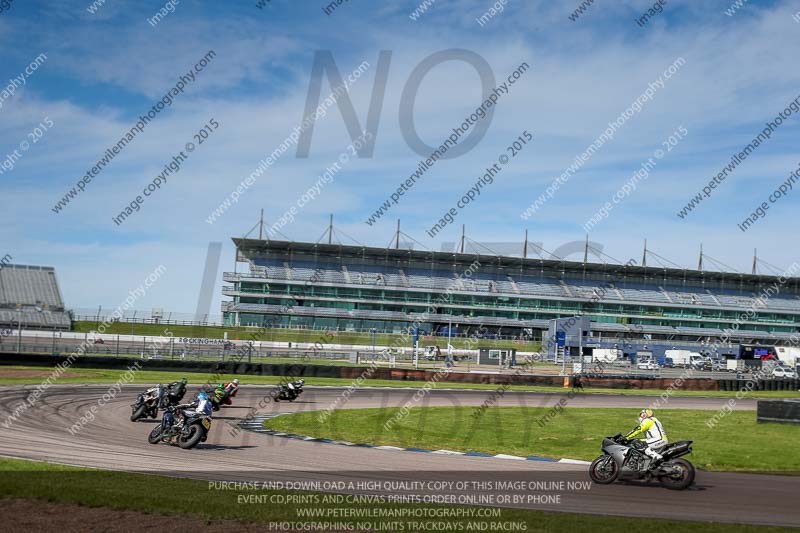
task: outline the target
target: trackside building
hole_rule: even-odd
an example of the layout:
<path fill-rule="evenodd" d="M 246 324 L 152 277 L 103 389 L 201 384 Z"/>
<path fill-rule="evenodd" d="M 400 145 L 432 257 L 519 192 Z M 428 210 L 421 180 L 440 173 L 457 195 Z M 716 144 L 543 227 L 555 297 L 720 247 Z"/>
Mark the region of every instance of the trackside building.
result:
<path fill-rule="evenodd" d="M 416 324 L 427 334 L 437 334 L 452 324 L 454 331 L 463 336 L 481 330 L 484 335 L 542 339 L 551 319 L 575 316 L 588 317 L 595 340 L 636 339 L 671 342 L 714 342 L 787 344 L 800 339 L 800 264 L 779 276 L 566 261 L 474 254 L 235 238 L 237 269 L 245 263 L 245 272 L 225 272 L 223 294 L 231 299 L 222 303 L 225 324 L 355 331 L 401 332 Z"/>

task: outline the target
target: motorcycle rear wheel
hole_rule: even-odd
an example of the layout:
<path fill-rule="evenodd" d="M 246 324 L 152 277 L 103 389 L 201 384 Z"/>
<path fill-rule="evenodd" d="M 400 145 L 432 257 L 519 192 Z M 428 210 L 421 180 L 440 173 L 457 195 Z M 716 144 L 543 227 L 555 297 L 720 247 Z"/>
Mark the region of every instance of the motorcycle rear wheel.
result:
<path fill-rule="evenodd" d="M 161 440 L 161 425 L 156 425 L 151 431 L 148 437 L 148 442 L 151 444 L 158 444 Z"/>
<path fill-rule="evenodd" d="M 589 470 L 589 474 L 592 481 L 598 484 L 610 484 L 617 480 L 619 473 L 619 466 L 613 458 L 609 455 L 604 455 L 595 459 L 591 464 Z"/>
<path fill-rule="evenodd" d="M 185 437 L 181 435 L 178 439 L 178 445 L 183 449 L 190 449 L 195 447 L 200 441 L 203 435 L 203 431 L 201 429 L 198 424 L 191 424 L 188 429 L 189 434 Z"/>
<path fill-rule="evenodd" d="M 135 422 L 140 418 L 142 418 L 145 414 L 146 406 L 142 405 L 135 411 L 134 411 L 130 417 L 131 422 Z"/>
<path fill-rule="evenodd" d="M 680 468 L 682 472 L 681 476 L 677 478 L 670 476 L 659 476 L 659 483 L 664 487 L 671 490 L 684 490 L 693 484 L 695 477 L 695 468 L 689 461 L 679 458 L 669 461 L 668 463 Z"/>

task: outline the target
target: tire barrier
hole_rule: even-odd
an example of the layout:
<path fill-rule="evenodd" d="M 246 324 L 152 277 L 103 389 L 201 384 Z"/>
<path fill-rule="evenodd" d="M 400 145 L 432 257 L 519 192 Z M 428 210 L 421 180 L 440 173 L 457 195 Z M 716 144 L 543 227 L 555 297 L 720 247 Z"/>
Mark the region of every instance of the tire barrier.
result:
<path fill-rule="evenodd" d="M 800 380 L 796 379 L 775 379 L 755 380 L 752 386 L 745 387 L 751 380 L 745 379 L 729 379 L 725 380 L 719 380 L 719 390 L 735 392 L 748 390 L 763 391 L 796 391 L 800 390 Z"/>

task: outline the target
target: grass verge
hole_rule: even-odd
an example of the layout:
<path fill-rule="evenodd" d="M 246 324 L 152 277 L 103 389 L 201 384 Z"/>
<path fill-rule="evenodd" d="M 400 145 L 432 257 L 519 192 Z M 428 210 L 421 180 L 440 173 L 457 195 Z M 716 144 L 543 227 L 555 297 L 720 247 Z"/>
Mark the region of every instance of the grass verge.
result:
<path fill-rule="evenodd" d="M 298 495 L 298 492 L 250 490 L 211 490 L 208 482 L 204 481 L 72 467 L 0 457 L 0 469 L 4 482 L 0 486 L 0 498 L 20 498 L 72 504 L 96 508 L 106 508 L 172 516 L 190 515 L 207 520 L 225 519 L 266 525 L 272 522 L 314 523 L 321 520 L 298 517 L 298 509 L 310 505 L 286 504 L 243 504 L 240 497 L 250 495 L 271 497 L 278 495 Z M 507 509 L 500 509 L 500 518 L 451 518 L 446 520 L 455 527 L 449 531 L 466 531 L 468 521 L 516 523 L 519 530 L 531 532 L 558 532 L 591 531 L 601 533 L 670 531 L 724 533 L 741 533 L 789 531 L 787 528 L 753 526 L 599 516 Z M 393 504 L 389 503 L 323 504 L 312 504 L 321 509 L 363 508 L 370 509 L 442 509 L 444 506 Z M 364 524 L 365 519 L 334 518 L 335 523 Z M 398 530 L 397 518 L 388 518 L 383 529 Z M 406 519 L 402 530 L 409 531 L 410 521 Z M 385 527 L 393 522 L 395 527 Z"/>
<path fill-rule="evenodd" d="M 106 326 L 105 334 L 119 334 L 157 336 L 163 335 L 166 327 L 177 337 L 186 337 L 222 339 L 227 331 L 230 339 L 248 339 L 256 331 L 260 341 L 315 343 L 327 332 L 318 330 L 267 329 L 221 326 L 168 325 L 164 324 L 147 324 L 116 322 Z M 541 342 L 488 339 L 471 340 L 467 346 L 467 339 L 451 338 L 451 344 L 457 349 L 468 347 L 474 349 L 481 347 L 504 348 L 515 348 L 521 351 L 540 351 Z M 373 343 L 372 334 L 340 331 L 333 337 L 326 337 L 326 343 L 363 345 L 366 351 Z M 446 349 L 447 337 L 425 336 L 420 339 L 420 346 L 438 346 Z M 82 333 L 96 330 L 101 323 L 90 321 L 75 321 L 73 325 L 73 331 Z M 375 339 L 376 345 L 391 346 L 402 335 L 378 333 Z"/>
<path fill-rule="evenodd" d="M 227 381 L 237 376 L 243 385 L 271 385 L 279 383 L 283 378 L 279 376 L 267 376 L 220 374 L 201 372 L 150 371 L 143 370 L 135 373 L 132 383 L 154 384 L 174 381 L 186 376 L 190 384 L 205 383 L 210 376 L 216 375 L 218 381 Z M 68 368 L 56 382 L 62 384 L 96 384 L 115 383 L 128 371 L 110 369 Z M 513 391 L 564 393 L 565 389 L 560 387 L 513 385 L 508 387 L 495 384 L 462 383 L 454 382 L 439 382 L 439 389 L 481 390 L 495 391 L 501 388 Z M 0 385 L 36 385 L 42 382 L 45 375 L 14 377 L 13 370 L 49 373 L 48 367 L 38 366 L 0 365 Z M 660 389 L 620 389 L 586 388 L 580 394 L 600 394 L 646 396 L 659 396 L 665 392 Z M 370 387 L 420 388 L 425 385 L 425 381 L 414 381 L 366 379 L 362 385 Z M 346 378 L 305 377 L 307 385 L 348 387 L 354 384 L 354 380 Z M 677 390 L 672 392 L 672 396 L 735 398 L 737 393 L 728 391 L 689 391 Z M 790 391 L 755 391 L 747 395 L 748 398 L 800 398 L 800 392 Z M 4 374 L 4 368 L 12 371 Z"/>
<path fill-rule="evenodd" d="M 585 408 L 564 408 L 559 412 L 546 408 L 494 407 L 482 410 L 476 407 L 412 407 L 407 415 L 386 429 L 384 425 L 401 411 L 395 408 L 347 410 L 336 410 L 321 424 L 318 413 L 310 412 L 284 415 L 265 421 L 264 426 L 271 429 L 303 435 L 362 443 L 431 449 L 443 449 L 523 456 L 535 455 L 544 457 L 592 460 L 599 455 L 599 447 L 604 436 L 633 428 L 637 412 L 631 409 Z M 717 411 L 662 409 L 657 414 L 671 440 L 694 440 L 693 453 L 688 458 L 699 468 L 721 471 L 800 473 L 800 456 L 790 443 L 800 443 L 800 427 L 780 424 L 757 424 L 754 412 L 733 411 L 723 418 L 711 429 L 705 423 Z"/>

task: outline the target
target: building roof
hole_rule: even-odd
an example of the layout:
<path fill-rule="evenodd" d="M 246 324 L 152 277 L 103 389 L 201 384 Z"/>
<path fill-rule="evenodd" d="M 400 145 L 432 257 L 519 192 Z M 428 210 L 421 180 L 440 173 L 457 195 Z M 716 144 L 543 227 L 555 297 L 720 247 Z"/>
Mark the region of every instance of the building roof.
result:
<path fill-rule="evenodd" d="M 800 277 L 782 278 L 776 275 L 748 274 L 733 272 L 707 271 L 647 266 L 639 266 L 632 261 L 627 264 L 600 263 L 477 254 L 464 254 L 448 252 L 385 248 L 336 244 L 232 238 L 237 248 L 237 260 L 247 260 L 247 254 L 284 254 L 295 253 L 305 255 L 314 254 L 327 257 L 405 262 L 412 261 L 467 266 L 477 259 L 482 266 L 489 268 L 547 270 L 566 276 L 589 274 L 624 277 L 656 277 L 691 283 L 741 283 L 751 286 L 760 286 L 778 283 L 796 291 L 800 289 Z"/>

